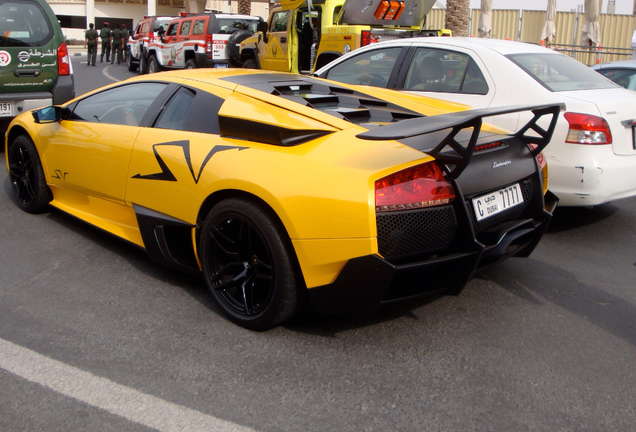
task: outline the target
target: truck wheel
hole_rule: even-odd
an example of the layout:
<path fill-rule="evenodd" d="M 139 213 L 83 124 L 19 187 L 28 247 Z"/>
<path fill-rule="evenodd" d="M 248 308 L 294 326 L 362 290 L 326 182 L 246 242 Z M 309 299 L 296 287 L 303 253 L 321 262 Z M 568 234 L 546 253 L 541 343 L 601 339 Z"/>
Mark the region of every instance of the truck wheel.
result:
<path fill-rule="evenodd" d="M 255 59 L 251 58 L 249 59 L 247 59 L 243 64 L 243 68 L 254 69 L 259 69 Z"/>
<path fill-rule="evenodd" d="M 140 74 L 147 74 L 148 72 L 148 63 L 146 55 L 148 55 L 146 53 L 142 52 L 140 53 L 140 57 L 139 68 Z"/>
<path fill-rule="evenodd" d="M 133 61 L 132 53 L 129 50 L 127 57 L 126 64 L 127 62 L 127 67 L 129 71 L 134 72 L 137 68 L 137 63 Z"/>
<path fill-rule="evenodd" d="M 185 69 L 193 69 L 197 68 L 197 64 L 195 60 L 191 59 L 185 63 Z"/>
<path fill-rule="evenodd" d="M 240 43 L 244 40 L 251 36 L 253 33 L 246 30 L 237 30 L 231 34 L 227 41 L 225 50 L 226 56 L 230 61 L 231 64 L 236 67 L 240 67 L 242 63 L 240 57 Z"/>
<path fill-rule="evenodd" d="M 149 56 L 148 63 L 148 73 L 152 74 L 160 71 L 160 67 L 157 60 L 155 55 L 154 54 Z"/>

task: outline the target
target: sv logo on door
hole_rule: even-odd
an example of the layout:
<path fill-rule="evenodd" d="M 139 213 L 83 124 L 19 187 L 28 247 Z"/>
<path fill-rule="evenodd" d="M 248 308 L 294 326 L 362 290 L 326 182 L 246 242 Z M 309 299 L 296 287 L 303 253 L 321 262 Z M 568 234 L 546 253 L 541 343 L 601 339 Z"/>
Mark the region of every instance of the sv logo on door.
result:
<path fill-rule="evenodd" d="M 67 174 L 68 174 L 67 172 L 63 172 L 60 170 L 54 170 L 54 174 L 52 177 L 52 178 L 59 179 L 64 181 Z"/>

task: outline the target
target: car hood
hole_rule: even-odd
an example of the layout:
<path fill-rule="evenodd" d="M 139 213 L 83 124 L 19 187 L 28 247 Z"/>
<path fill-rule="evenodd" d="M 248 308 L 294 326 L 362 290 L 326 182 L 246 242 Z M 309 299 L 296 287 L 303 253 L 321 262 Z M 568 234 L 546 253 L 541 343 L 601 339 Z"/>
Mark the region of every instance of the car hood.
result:
<path fill-rule="evenodd" d="M 612 135 L 613 150 L 616 155 L 636 155 L 636 150 L 632 123 L 636 122 L 636 92 L 620 88 L 614 89 L 602 89 L 558 92 L 557 95 L 563 96 L 583 102 L 592 103 L 598 110 L 598 114 L 608 122 Z M 569 105 L 568 111 L 572 110 Z"/>

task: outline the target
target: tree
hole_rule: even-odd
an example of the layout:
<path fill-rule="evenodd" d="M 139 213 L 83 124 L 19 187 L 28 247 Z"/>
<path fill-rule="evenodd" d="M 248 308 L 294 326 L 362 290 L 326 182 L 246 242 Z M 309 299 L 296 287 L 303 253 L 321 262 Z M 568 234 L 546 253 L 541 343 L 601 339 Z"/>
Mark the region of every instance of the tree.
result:
<path fill-rule="evenodd" d="M 238 0 L 238 13 L 241 14 L 246 15 L 250 15 L 251 13 L 251 0 Z"/>
<path fill-rule="evenodd" d="M 469 36 L 468 26 L 469 24 L 469 8 L 470 0 L 447 0 L 446 15 L 446 22 L 445 26 L 452 31 L 453 36 Z"/>

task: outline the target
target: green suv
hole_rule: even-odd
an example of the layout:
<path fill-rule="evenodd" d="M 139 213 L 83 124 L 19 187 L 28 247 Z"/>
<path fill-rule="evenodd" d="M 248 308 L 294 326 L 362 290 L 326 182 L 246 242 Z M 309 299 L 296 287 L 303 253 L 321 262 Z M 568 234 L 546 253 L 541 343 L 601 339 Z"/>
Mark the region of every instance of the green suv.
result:
<path fill-rule="evenodd" d="M 74 97 L 74 83 L 71 61 L 62 31 L 56 16 L 45 0 L 0 0 L 0 132 L 4 133 L 11 119 L 21 112 L 43 106 L 64 103 Z"/>

